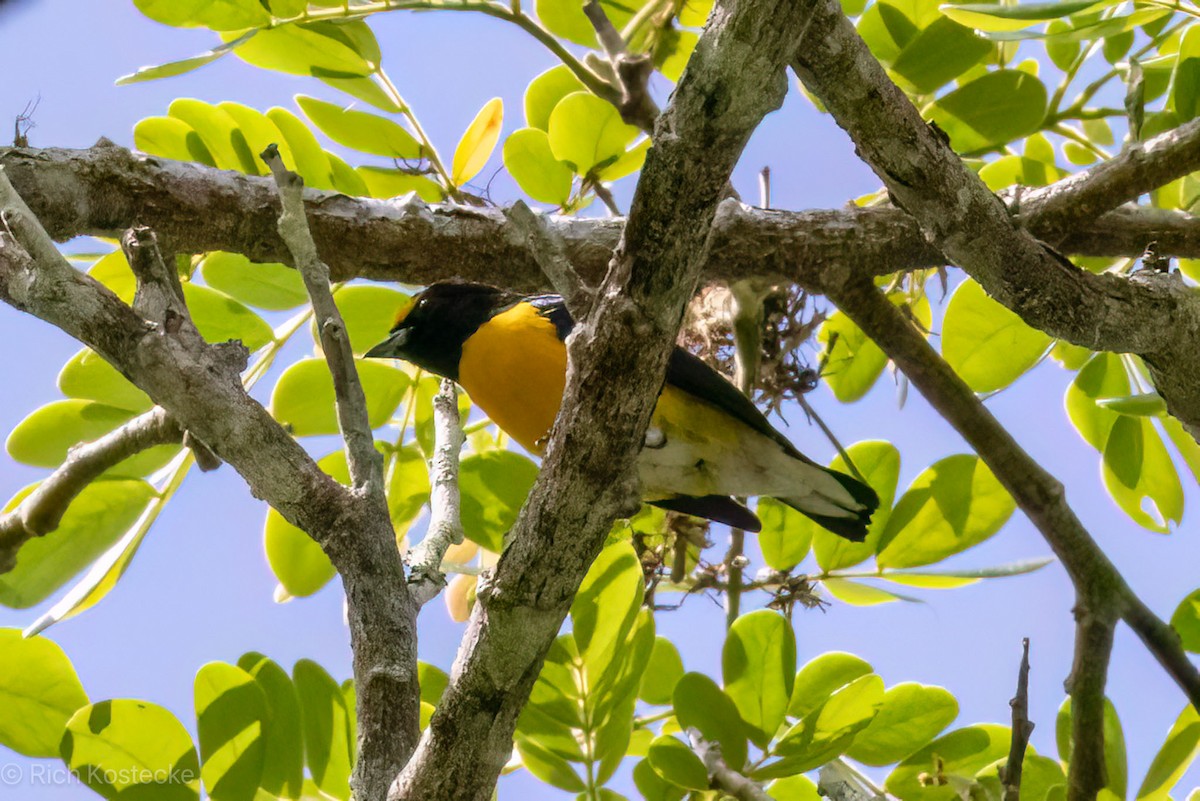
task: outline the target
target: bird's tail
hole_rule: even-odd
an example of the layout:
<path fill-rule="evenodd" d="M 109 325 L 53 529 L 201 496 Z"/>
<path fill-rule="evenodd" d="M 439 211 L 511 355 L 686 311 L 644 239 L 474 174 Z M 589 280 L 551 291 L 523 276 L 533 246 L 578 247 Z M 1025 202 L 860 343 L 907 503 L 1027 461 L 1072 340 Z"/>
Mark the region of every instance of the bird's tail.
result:
<path fill-rule="evenodd" d="M 806 462 L 802 464 L 803 472 L 797 483 L 805 492 L 778 498 L 777 499 L 837 535 L 854 542 L 860 542 L 865 539 L 872 515 L 879 506 L 879 499 L 875 491 L 865 483 L 849 475 L 811 463 Z"/>

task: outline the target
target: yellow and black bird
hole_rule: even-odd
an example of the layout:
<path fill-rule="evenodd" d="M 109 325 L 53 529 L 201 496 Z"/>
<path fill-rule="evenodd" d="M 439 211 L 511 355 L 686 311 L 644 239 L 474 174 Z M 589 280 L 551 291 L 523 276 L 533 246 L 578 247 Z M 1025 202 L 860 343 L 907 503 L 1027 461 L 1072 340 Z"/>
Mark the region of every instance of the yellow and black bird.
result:
<path fill-rule="evenodd" d="M 869 486 L 850 476 L 818 465 L 799 452 L 740 391 L 707 364 L 679 347 L 671 355 L 666 377 L 638 463 L 644 498 L 653 505 L 758 532 L 762 526 L 757 516 L 730 496 L 768 496 L 778 499 L 834 533 L 853 541 L 862 541 L 879 498 Z M 365 354 L 370 357 L 403 359 L 437 375 L 455 380 L 493 421 L 528 451 L 540 455 L 560 407 L 565 385 L 567 358 L 564 342 L 574 323 L 559 295 L 524 296 L 477 283 L 438 283 L 430 286 L 401 310 L 388 338 Z"/>

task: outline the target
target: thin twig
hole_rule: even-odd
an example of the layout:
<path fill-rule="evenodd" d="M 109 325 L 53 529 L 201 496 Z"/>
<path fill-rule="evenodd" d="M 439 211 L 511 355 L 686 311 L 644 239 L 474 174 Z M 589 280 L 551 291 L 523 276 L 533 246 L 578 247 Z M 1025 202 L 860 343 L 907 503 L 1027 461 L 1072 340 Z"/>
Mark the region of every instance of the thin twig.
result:
<path fill-rule="evenodd" d="M 1025 754 L 1034 725 L 1028 718 L 1028 683 L 1030 666 L 1029 661 L 1029 638 L 1024 638 L 1022 642 L 1023 653 L 1019 668 L 1016 694 L 1010 701 L 1012 724 L 1010 749 L 1007 761 L 1000 771 L 1000 777 L 1003 787 L 1004 801 L 1019 801 L 1021 784 Z"/>
<path fill-rule="evenodd" d="M 465 440 L 458 407 L 456 386 L 451 379 L 442 379 L 439 391 L 433 399 L 435 436 L 435 451 L 430 467 L 431 494 L 430 499 L 431 516 L 428 530 L 423 540 L 410 553 L 408 560 L 412 568 L 410 579 L 410 591 L 415 603 L 423 605 L 437 595 L 446 584 L 442 561 L 449 546 L 463 542 L 458 481 L 459 467 L 459 453 Z"/>
<path fill-rule="evenodd" d="M 72 447 L 64 462 L 12 511 L 0 516 L 0 575 L 13 568 L 19 548 L 29 539 L 47 534 L 57 529 L 71 502 L 99 476 L 118 463 L 151 447 L 181 441 L 182 433 L 178 426 L 162 408 L 157 407 L 138 416 L 97 440 Z"/>
<path fill-rule="evenodd" d="M 740 801 L 771 801 L 771 797 L 756 783 L 740 772 L 731 768 L 725 761 L 722 755 L 719 744 L 706 740 L 696 728 L 688 728 L 687 733 L 693 749 L 705 765 L 712 787 L 732 796 Z"/>
<path fill-rule="evenodd" d="M 553 286 L 563 297 L 569 310 L 576 319 L 582 319 L 594 296 L 594 291 L 585 284 L 576 272 L 569 258 L 561 235 L 557 230 L 548 226 L 544 217 L 536 213 L 521 200 L 517 201 L 503 212 L 522 239 L 524 244 Z"/>
<path fill-rule="evenodd" d="M 626 51 L 626 44 L 621 34 L 612 23 L 598 0 L 587 0 L 583 5 L 583 11 L 596 32 L 599 42 L 610 59 L 614 60 Z"/>
<path fill-rule="evenodd" d="M 278 223 L 279 233 L 291 252 L 296 266 L 302 277 L 313 306 L 315 321 L 334 386 L 338 419 L 345 443 L 350 476 L 354 487 L 363 489 L 380 503 L 384 502 L 382 459 L 374 445 L 374 439 L 367 412 L 365 394 L 355 365 L 354 356 L 344 322 L 332 296 L 328 268 L 320 259 L 308 225 L 303 199 L 303 178 L 286 168 L 276 146 L 271 144 L 260 156 L 270 168 L 279 191 L 282 210 Z"/>

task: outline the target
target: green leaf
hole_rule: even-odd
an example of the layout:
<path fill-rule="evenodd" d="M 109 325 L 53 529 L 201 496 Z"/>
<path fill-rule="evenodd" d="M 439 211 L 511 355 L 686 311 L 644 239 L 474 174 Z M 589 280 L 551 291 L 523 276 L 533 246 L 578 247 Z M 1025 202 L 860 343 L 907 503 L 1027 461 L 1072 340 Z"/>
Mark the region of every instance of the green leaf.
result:
<path fill-rule="evenodd" d="M 265 749 L 261 786 L 266 792 L 285 798 L 298 798 L 303 789 L 304 747 L 300 705 L 295 686 L 288 674 L 275 662 L 260 654 L 248 653 L 238 659 L 238 667 L 250 674 L 264 694 L 267 715 L 264 721 L 263 734 Z"/>
<path fill-rule="evenodd" d="M 1119 355 L 1111 353 L 1098 353 L 1085 364 L 1068 389 L 1065 398 L 1065 404 L 1068 415 L 1084 440 L 1098 450 L 1103 451 L 1111 430 L 1120 415 L 1114 411 L 1100 407 L 1095 403 L 1099 398 L 1124 397 L 1130 395 L 1130 384 Z"/>
<path fill-rule="evenodd" d="M 537 466 L 526 457 L 511 451 L 492 451 L 465 457 L 460 464 L 461 519 L 466 537 L 487 549 L 497 553 L 503 550 L 503 537 L 512 526 L 537 476 Z"/>
<path fill-rule="evenodd" d="M 951 144 L 957 152 L 968 153 L 1006 144 L 1035 132 L 1039 129 L 1045 116 L 1047 97 L 1045 86 L 1035 77 L 1021 70 L 1001 70 L 987 73 L 940 98 L 929 109 L 928 115 L 950 138 Z"/>
<path fill-rule="evenodd" d="M 251 30 L 244 34 L 221 45 L 198 55 L 154 66 L 142 67 L 133 73 L 122 76 L 116 80 L 115 85 L 120 86 L 172 77 L 187 73 L 213 62 L 232 51 L 258 32 Z"/>
<path fill-rule="evenodd" d="M 557 36 L 567 39 L 576 44 L 592 47 L 597 45 L 594 29 L 583 12 L 582 5 L 568 0 L 537 0 L 535 7 L 537 16 L 544 26 Z M 645 0 L 601 0 L 600 7 L 618 30 L 623 29 L 637 11 L 646 4 Z"/>
<path fill-rule="evenodd" d="M 503 120 L 503 101 L 499 98 L 494 98 L 485 104 L 464 132 L 456 148 L 452 164 L 451 179 L 456 186 L 461 186 L 477 175 L 487 163 L 499 139 Z"/>
<path fill-rule="evenodd" d="M 202 666 L 195 677 L 194 692 L 198 735 L 202 764 L 201 774 L 208 797 L 214 801 L 253 801 L 263 776 L 266 750 L 264 732 L 267 721 L 267 705 L 265 693 L 250 674 L 238 667 L 219 661 Z"/>
<path fill-rule="evenodd" d="M 661 636 L 655 638 L 653 649 L 640 683 L 638 697 L 647 703 L 657 705 L 671 704 L 676 685 L 685 672 L 680 655 L 674 643 Z"/>
<path fill-rule="evenodd" d="M 366 184 L 371 197 L 385 199 L 399 196 L 414 192 L 425 202 L 440 202 L 445 197 L 442 188 L 435 182 L 426 177 L 401 170 L 368 166 L 358 166 L 356 171 Z"/>
<path fill-rule="evenodd" d="M 264 548 L 269 565 L 273 573 L 290 596 L 305 597 L 314 594 L 326 585 L 336 574 L 336 570 L 320 546 L 304 532 L 287 521 L 273 508 L 268 508 L 264 530 Z"/>
<path fill-rule="evenodd" d="M 551 113 L 557 104 L 567 95 L 587 89 L 568 67 L 560 64 L 536 76 L 529 84 L 524 95 L 524 109 L 526 124 L 530 127 L 547 132 Z"/>
<path fill-rule="evenodd" d="M 273 391 L 269 408 L 273 416 L 298 437 L 339 433 L 333 387 L 328 366 L 323 359 L 312 358 L 298 361 L 289 366 L 280 377 Z M 366 395 L 368 419 L 372 429 L 388 423 L 411 383 L 411 379 L 406 373 L 381 361 L 361 359 L 355 362 Z"/>
<path fill-rule="evenodd" d="M 26 757 L 51 758 L 59 755 L 59 744 L 68 721 L 79 708 L 88 704 L 88 698 L 70 660 L 57 644 L 42 637 L 24 638 L 19 629 L 0 629 L 0 703 L 6 711 L 0 718 L 0 744 Z"/>
<path fill-rule="evenodd" d="M 358 357 L 386 338 L 397 317 L 399 310 L 410 302 L 410 296 L 387 287 L 371 285 L 353 285 L 340 288 L 333 296 L 343 317 L 353 352 Z M 314 342 L 320 343 L 315 321 L 312 327 Z"/>
<path fill-rule="evenodd" d="M 789 621 L 781 614 L 767 610 L 758 610 L 737 618 L 729 629 L 722 652 L 722 667 L 725 691 L 733 700 L 747 728 L 747 733 L 759 748 L 766 748 L 783 722 L 793 688 L 796 659 L 795 637 Z"/>
<path fill-rule="evenodd" d="M 947 307 L 942 328 L 942 350 L 944 358 L 973 390 L 980 393 L 993 392 L 1009 385 L 1037 363 L 1052 343 L 1051 337 L 1026 325 L 1019 316 L 989 297 L 977 282 L 968 278 L 956 289 Z"/>
<path fill-rule="evenodd" d="M 926 27 L 900 51 L 891 65 L 892 71 L 904 79 L 912 89 L 919 93 L 928 94 L 943 86 L 983 60 L 993 49 L 992 45 L 974 34 L 971 29 L 946 18 L 941 18 Z"/>
<path fill-rule="evenodd" d="M 440 702 L 443 694 L 449 683 L 449 677 L 447 673 L 436 666 L 423 662 L 418 662 L 418 675 L 422 700 L 436 707 Z"/>
<path fill-rule="evenodd" d="M 379 47 L 370 28 L 362 20 L 335 22 L 323 21 L 286 25 L 260 31 L 255 37 L 234 51 L 239 58 L 254 66 L 291 74 L 339 78 L 370 75 L 377 70 L 380 58 Z"/>
<path fill-rule="evenodd" d="M 900 455 L 896 447 L 889 442 L 877 440 L 854 443 L 846 449 L 851 460 L 868 483 L 876 492 L 880 500 L 880 506 L 874 514 L 865 540 L 861 543 L 854 543 L 811 523 L 814 554 L 818 564 L 825 572 L 856 565 L 874 554 L 876 545 L 886 526 L 896 493 L 900 466 Z M 830 463 L 833 469 L 846 473 L 852 473 L 840 454 Z"/>
<path fill-rule="evenodd" d="M 535 777 L 555 787 L 571 792 L 583 792 L 586 787 L 575 771 L 566 760 L 546 749 L 530 738 L 517 736 L 515 743 L 523 764 Z"/>
<path fill-rule="evenodd" d="M 1102 473 L 1105 485 L 1113 499 L 1135 522 L 1152 531 L 1168 534 L 1170 523 L 1180 523 L 1183 512 L 1183 494 L 1177 471 L 1153 423 L 1145 418 L 1121 415 L 1113 424 L 1104 448 Z"/>
<path fill-rule="evenodd" d="M 117 249 L 98 259 L 88 270 L 88 275 L 112 291 L 127 305 L 131 305 L 136 292 L 136 280 L 122 251 Z"/>
<path fill-rule="evenodd" d="M 214 157 L 217 168 L 235 170 L 254 175 L 259 174 L 258 159 L 250 151 L 233 118 L 217 107 L 202 101 L 190 98 L 180 98 L 171 102 L 168 111 L 169 116 L 183 121 L 199 135 L 207 150 Z"/>
<path fill-rule="evenodd" d="M 1157 392 L 1148 392 L 1122 397 L 1100 399 L 1096 401 L 1099 406 L 1122 414 L 1145 417 L 1163 417 L 1167 412 L 1165 401 Z"/>
<path fill-rule="evenodd" d="M 985 3 L 947 4 L 940 6 L 939 10 L 948 17 L 966 26 L 986 31 L 1013 31 L 1022 29 L 1041 22 L 1067 17 L 1103 3 L 1107 5 L 1107 0 L 1065 0 L 1061 2 L 1040 2 L 1005 5 Z"/>
<path fill-rule="evenodd" d="M 872 606 L 904 600 L 909 601 L 916 601 L 917 599 L 901 595 L 897 593 L 855 580 L 833 577 L 829 577 L 822 580 L 822 584 L 834 598 L 854 606 Z"/>
<path fill-rule="evenodd" d="M 915 567 L 935 563 L 984 541 L 1000 530 L 1015 509 L 1015 502 L 983 462 L 973 455 L 961 454 L 939 460 L 924 471 L 913 481 L 892 512 L 882 536 L 876 562 L 881 567 Z"/>
<path fill-rule="evenodd" d="M 886 691 L 878 714 L 865 729 L 858 734 L 847 752 L 848 756 L 867 765 L 882 766 L 899 761 L 927 744 L 958 716 L 958 703 L 952 694 L 943 688 L 912 683 L 902 683 Z"/>
<path fill-rule="evenodd" d="M 38 467 L 58 467 L 65 459 L 70 448 L 77 444 L 96 440 L 128 421 L 134 413 L 91 401 L 71 399 L 51 402 L 31 413 L 10 432 L 6 445 L 9 455 L 18 462 Z M 111 477 L 141 477 L 161 467 L 172 458 L 179 447 L 172 445 L 154 447 L 124 460 L 106 471 L 104 475 Z"/>
<path fill-rule="evenodd" d="M 134 0 L 134 4 L 144 15 L 157 22 L 176 27 L 205 27 L 217 31 L 259 27 L 270 23 L 270 16 L 260 3 L 250 0 Z"/>
<path fill-rule="evenodd" d="M 883 569 L 878 572 L 877 577 L 884 580 L 903 585 L 931 589 L 952 589 L 972 584 L 981 579 L 1007 577 L 1026 574 L 1038 570 L 1055 561 L 1051 556 L 1046 558 L 1025 560 L 985 568 L 958 570 L 902 570 Z"/>
<path fill-rule="evenodd" d="M 1169 108 L 1174 111 L 1181 123 L 1191 120 L 1200 114 L 1200 30 L 1188 26 L 1179 45 L 1179 51 L 1172 76 Z"/>
<path fill-rule="evenodd" d="M 758 769 L 751 774 L 754 779 L 777 778 L 811 770 L 842 754 L 860 732 L 866 728 L 876 715 L 884 697 L 884 683 L 878 675 L 870 674 L 859 678 L 833 693 L 819 708 L 811 712 L 788 730 L 771 749 L 783 759 Z"/>
<path fill-rule="evenodd" d="M 311 97 L 299 95 L 294 99 L 315 126 L 332 140 L 347 147 L 366 153 L 397 159 L 416 159 L 422 156 L 421 144 L 410 133 L 392 120 L 367 112 L 345 108 Z"/>
<path fill-rule="evenodd" d="M 595 176 L 602 181 L 611 182 L 627 176 L 641 169 L 652 142 L 649 137 L 644 137 L 639 142 L 629 149 L 615 161 L 595 171 Z"/>
<path fill-rule="evenodd" d="M 320 146 L 310 129 L 294 113 L 282 108 L 271 108 L 266 115 L 276 126 L 283 136 L 292 154 L 293 161 L 289 162 L 284 156 L 285 166 L 301 175 L 306 186 L 316 189 L 333 189 L 334 185 L 332 169 L 328 155 Z"/>
<path fill-rule="evenodd" d="M 391 459 L 387 490 L 387 500 L 392 522 L 397 538 L 403 537 L 429 500 L 430 494 L 429 471 L 423 456 L 415 446 L 403 446 L 394 452 Z"/>
<path fill-rule="evenodd" d="M 267 264 L 253 263 L 243 255 L 218 251 L 208 253 L 201 262 L 200 270 L 207 285 L 245 304 L 272 311 L 288 310 L 307 303 L 308 299 L 300 274 L 295 270 L 282 264 L 273 263 Z"/>
<path fill-rule="evenodd" d="M 372 77 L 356 76 L 341 76 L 333 74 L 323 74 L 317 76 L 324 83 L 351 96 L 368 103 L 377 108 L 388 113 L 397 114 L 403 112 L 404 108 Z"/>
<path fill-rule="evenodd" d="M 655 772 L 661 777 L 672 784 L 694 791 L 703 791 L 709 789 L 708 774 L 704 764 L 688 745 L 673 736 L 667 735 L 656 737 L 649 746 L 648 759 Z"/>
<path fill-rule="evenodd" d="M 1065 172 L 1057 168 L 1054 164 L 1016 155 L 1007 155 L 985 165 L 979 170 L 979 176 L 992 192 L 1014 185 L 1033 187 L 1051 184 L 1065 176 Z"/>
<path fill-rule="evenodd" d="M 818 340 L 824 347 L 822 358 L 829 364 L 822 377 L 840 403 L 848 403 L 861 399 L 871 389 L 887 364 L 887 356 L 841 311 L 832 314 L 823 323 L 818 334 Z"/>
<path fill-rule="evenodd" d="M 697 728 L 706 739 L 720 744 L 723 756 L 728 764 L 736 769 L 745 764 L 748 752 L 746 727 L 732 698 L 726 693 L 708 676 L 695 672 L 685 674 L 676 684 L 673 701 L 676 716 L 680 727 L 684 729 Z"/>
<path fill-rule="evenodd" d="M 573 634 L 583 668 L 588 678 L 588 692 L 601 699 L 614 678 L 612 668 L 620 666 L 620 659 L 626 648 L 643 599 L 644 575 L 639 559 L 630 542 L 620 541 L 606 547 L 594 561 L 580 586 L 571 607 Z M 496 451 L 488 456 L 508 452 Z"/>
<path fill-rule="evenodd" d="M 616 161 L 639 133 L 639 129 L 624 122 L 613 105 L 587 92 L 576 92 L 567 96 L 556 105 L 550 116 L 547 133 L 550 148 L 555 158 L 568 164 L 580 175 L 586 175 L 594 169 Z"/>
<path fill-rule="evenodd" d="M 1187 596 L 1177 607 L 1171 618 L 1171 625 L 1179 635 L 1184 649 L 1194 653 L 1200 653 L 1200 589 L 1197 589 Z"/>
<path fill-rule="evenodd" d="M 29 608 L 43 601 L 111 547 L 139 517 L 157 492 L 147 481 L 127 479 L 100 479 L 86 486 L 67 508 L 57 529 L 22 546 L 15 569 L 0 575 L 0 604 L 12 608 Z M 13 510 L 39 485 L 33 484 L 18 492 L 3 509 L 3 514 Z"/>
<path fill-rule="evenodd" d="M 210 166 L 216 166 L 216 160 L 208 150 L 200 136 L 184 121 L 170 117 L 151 117 L 140 120 L 134 127 L 134 148 L 149 154 L 179 161 L 192 161 Z"/>
<path fill-rule="evenodd" d="M 817 786 L 808 777 L 801 775 L 794 775 L 775 780 L 767 789 L 767 795 L 778 801 L 822 801 L 823 797 L 819 792 Z"/>
<path fill-rule="evenodd" d="M 299 660 L 293 670 L 293 680 L 300 700 L 304 733 L 306 760 L 314 782 L 324 792 L 344 801 L 350 798 L 349 777 L 355 754 L 353 710 L 349 708 L 341 688 L 321 666 L 309 660 Z"/>
<path fill-rule="evenodd" d="M 273 340 L 272 327 L 250 309 L 222 292 L 192 283 L 185 283 L 183 287 L 184 295 L 190 313 L 198 331 L 210 343 L 238 340 L 252 352 Z"/>
<path fill-rule="evenodd" d="M 547 134 L 540 130 L 532 128 L 524 128 L 513 132 L 506 140 L 503 149 L 503 159 L 506 168 L 520 187 L 530 198 L 542 202 L 562 206 L 566 204 L 570 196 L 573 181 L 571 169 L 557 159 L 552 152 Z"/>
<path fill-rule="evenodd" d="M 139 413 L 147 410 L 154 405 L 149 397 L 94 351 L 85 347 L 68 361 L 58 375 L 58 388 L 68 397 L 94 401 L 113 407 Z"/>
<path fill-rule="evenodd" d="M 887 778 L 884 787 L 887 792 L 900 798 L 945 801 L 959 798 L 954 786 L 955 779 L 967 784 L 973 783 L 980 770 L 1006 757 L 1010 746 L 1010 731 L 1008 727 L 992 724 L 982 724 L 955 730 L 939 738 L 903 760 Z M 946 784 L 933 788 L 929 787 L 928 774 L 937 769 L 940 765 L 937 777 Z"/>
<path fill-rule="evenodd" d="M 873 672 L 872 666 L 864 660 L 852 654 L 841 652 L 829 652 L 816 657 L 802 667 L 796 676 L 792 695 L 787 712 L 789 716 L 802 718 L 819 708 L 833 692 L 855 680 Z"/>
<path fill-rule="evenodd" d="M 638 761 L 633 770 L 633 782 L 645 801 L 681 801 L 687 791 L 672 784 L 658 775 L 651 764 L 648 758 Z"/>
<path fill-rule="evenodd" d="M 1137 801 L 1167 801 L 1168 794 L 1200 752 L 1200 717 L 1195 708 L 1188 705 L 1174 723 L 1163 744 L 1153 760 L 1137 793 Z"/>
<path fill-rule="evenodd" d="M 764 497 L 758 500 L 756 514 L 762 523 L 762 529 L 757 536 L 764 560 L 769 567 L 784 571 L 790 570 L 804 560 L 809 551 L 815 526 L 804 516 L 775 499 Z"/>
<path fill-rule="evenodd" d="M 1121 724 L 1115 708 L 1111 701 L 1105 697 L 1104 724 L 1104 753 L 1107 782 L 1106 788 L 1117 799 L 1127 798 L 1128 768 L 1125 740 Z M 1056 742 L 1060 758 L 1064 764 L 1069 764 L 1072 757 L 1071 724 L 1071 700 L 1069 696 L 1064 701 L 1057 714 L 1055 726 Z"/>
<path fill-rule="evenodd" d="M 178 719 L 166 709 L 143 701 L 120 699 L 106 701 L 83 707 L 71 717 L 60 745 L 60 753 L 68 768 L 87 786 L 107 799 L 152 798 L 156 801 L 199 801 L 200 768 L 192 739 Z"/>

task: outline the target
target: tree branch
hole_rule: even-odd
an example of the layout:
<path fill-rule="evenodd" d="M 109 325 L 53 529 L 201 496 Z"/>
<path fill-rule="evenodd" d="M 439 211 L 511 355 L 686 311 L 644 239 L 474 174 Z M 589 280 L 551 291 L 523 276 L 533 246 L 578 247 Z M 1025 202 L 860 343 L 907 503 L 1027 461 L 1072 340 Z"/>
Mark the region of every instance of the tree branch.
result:
<path fill-rule="evenodd" d="M 433 415 L 435 431 L 435 451 L 430 467 L 430 522 L 425 536 L 411 553 L 408 560 L 412 567 L 410 590 L 416 604 L 423 605 L 436 596 L 446 583 L 442 568 L 443 558 L 450 545 L 462 543 L 464 537 L 461 520 L 459 485 L 459 453 L 466 438 L 461 425 L 456 386 L 452 380 L 443 379 L 433 401 Z"/>
<path fill-rule="evenodd" d="M 301 275 L 312 304 L 316 324 L 335 392 L 335 403 L 340 429 L 345 442 L 349 473 L 354 486 L 363 490 L 373 503 L 386 510 L 382 470 L 382 457 L 375 448 L 373 433 L 369 422 L 364 391 L 358 375 L 346 327 L 331 291 L 328 268 L 320 259 L 309 228 L 302 196 L 304 182 L 300 176 L 286 169 L 276 145 L 272 144 L 260 155 L 269 168 L 278 187 L 282 210 L 278 223 L 279 233 L 292 255 L 292 261 Z"/>
<path fill-rule="evenodd" d="M 79 235 L 114 237 L 138 221 L 152 227 L 178 251 L 195 254 L 218 250 L 242 253 L 254 261 L 291 263 L 290 253 L 278 233 L 272 180 L 136 154 L 116 146 L 81 149 L 0 149 L 0 159 L 49 232 L 61 242 Z M 522 230 L 509 225 L 500 210 L 349 197 L 333 192 L 308 189 L 303 192 L 313 237 L 336 282 L 358 277 L 421 285 L 455 276 L 521 290 L 545 289 L 548 284 Z M 924 236 L 915 219 L 894 206 L 851 207 L 835 210 L 787 211 L 730 205 L 715 222 L 703 271 L 705 279 L 726 280 L 760 277 L 810 286 L 824 268 L 854 259 L 856 267 L 878 274 L 940 266 L 948 261 Z M 1075 230 L 1058 246 L 1065 254 L 1140 257 L 1149 241 L 1158 241 L 1162 254 L 1200 259 L 1200 220 L 1179 211 L 1121 208 Z M 596 286 L 602 279 L 624 228 L 624 219 L 545 216 L 546 227 L 562 239 L 565 255 L 585 282 Z M 1017 205 L 1030 219 L 1029 230 L 1038 237 L 1037 210 L 1041 190 L 1027 190 Z M 1054 202 L 1069 203 L 1073 193 L 1063 190 Z"/>
<path fill-rule="evenodd" d="M 71 448 L 65 461 L 12 511 L 0 516 L 0 575 L 16 565 L 17 553 L 23 544 L 34 537 L 42 536 L 57 529 L 71 502 L 92 482 L 111 467 L 132 456 L 154 446 L 181 441 L 182 431 L 163 409 L 156 407 L 100 438 Z"/>
<path fill-rule="evenodd" d="M 1104 734 L 1105 688 L 1117 617 L 1112 614 L 1111 604 L 1098 604 L 1096 599 L 1086 599 L 1079 594 L 1075 611 L 1077 619 L 1073 668 L 1064 685 L 1071 696 L 1071 729 L 1072 743 L 1067 792 L 1067 801 L 1093 801 L 1107 783 Z"/>
<path fill-rule="evenodd" d="M 390 799 L 486 801 L 503 763 L 509 758 L 516 720 L 589 564 L 601 548 L 615 518 L 637 507 L 634 461 L 653 410 L 684 308 L 698 281 L 707 234 L 730 174 L 749 136 L 763 116 L 781 103 L 786 90 L 785 64 L 803 31 L 803 19 L 791 4 L 772 0 L 719 2 L 669 106 L 659 120 L 624 235 L 595 303 L 568 338 L 568 384 L 538 479 L 512 531 L 511 540 L 493 575 L 481 577 L 477 602 L 443 699 L 415 754 L 394 785 Z"/>
<path fill-rule="evenodd" d="M 1067 504 L 1062 485 L 1023 450 L 972 391 L 893 304 L 863 274 L 846 271 L 839 277 L 832 276 L 822 291 L 881 347 L 928 401 L 978 453 L 1054 551 L 1068 573 L 1080 597 L 1086 599 L 1088 612 L 1095 620 L 1125 618 L 1193 704 L 1200 706 L 1200 673 L 1183 652 L 1177 636 L 1170 636 L 1170 627 L 1146 609 Z"/>
<path fill-rule="evenodd" d="M 1200 300 L 1176 276 L 1156 275 L 1132 279 L 1080 270 L 1013 220 L 1008 209 L 958 157 L 940 134 L 931 128 L 871 54 L 835 0 L 804 0 L 803 6 L 812 13 L 812 47 L 798 50 L 794 70 L 856 143 L 856 151 L 884 182 L 896 205 L 911 214 L 942 253 L 978 281 L 990 295 L 1020 315 L 1025 322 L 1053 336 L 1091 349 L 1136 353 L 1144 358 L 1170 411 L 1196 436 L 1200 433 Z M 1200 167 L 1200 136 L 1193 125 L 1140 151 L 1136 149 L 1075 179 L 1076 192 L 1044 193 L 1050 222 L 1078 220 L 1084 211 L 1069 208 L 1062 196 L 1072 194 L 1089 213 L 1097 213 L 1144 189 L 1141 185 Z"/>
<path fill-rule="evenodd" d="M 1010 701 L 1012 725 L 1010 749 L 1006 763 L 1000 770 L 1004 801 L 1019 801 L 1025 754 L 1034 725 L 1029 719 L 1028 714 L 1029 638 L 1023 638 L 1023 651 L 1019 669 L 1016 694 Z"/>
<path fill-rule="evenodd" d="M 712 787 L 741 801 L 771 801 L 771 797 L 756 783 L 741 773 L 730 768 L 723 758 L 719 744 L 707 741 L 696 728 L 689 728 L 687 734 L 693 749 L 705 765 Z"/>
<path fill-rule="evenodd" d="M 240 372 L 246 366 L 247 350 L 238 342 L 209 345 L 196 331 L 167 288 L 172 281 L 152 237 L 133 235 L 125 240 L 139 278 L 142 309 L 162 314 L 162 319 L 146 319 L 102 285 L 71 268 L 8 180 L 6 169 L 0 168 L 0 216 L 9 232 L 0 232 L 0 300 L 37 316 L 87 344 L 129 378 L 190 433 L 241 474 L 255 496 L 265 500 L 319 543 L 342 575 L 348 603 L 358 706 L 359 753 L 353 784 L 362 801 L 377 801 L 416 743 L 419 719 L 419 694 L 416 671 L 415 615 L 407 596 L 402 568 L 385 507 L 380 513 L 324 473 L 292 437 L 243 388 Z"/>

